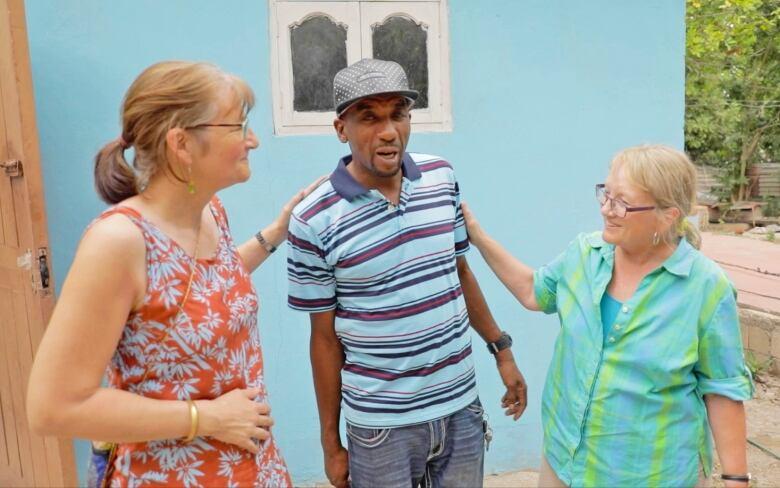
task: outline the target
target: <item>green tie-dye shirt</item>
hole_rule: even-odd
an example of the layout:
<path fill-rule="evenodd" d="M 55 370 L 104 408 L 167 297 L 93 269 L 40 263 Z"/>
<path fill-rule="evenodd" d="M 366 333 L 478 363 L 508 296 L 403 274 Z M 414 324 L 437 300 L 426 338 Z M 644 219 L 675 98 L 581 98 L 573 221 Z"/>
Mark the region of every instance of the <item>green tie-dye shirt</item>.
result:
<path fill-rule="evenodd" d="M 542 409 L 545 457 L 562 481 L 573 486 L 695 486 L 701 465 L 708 476 L 712 465 L 712 448 L 703 395 L 718 394 L 738 401 L 752 398 L 753 382 L 744 362 L 734 287 L 720 268 L 683 239 L 667 261 L 643 279 L 633 296 L 623 304 L 606 339 L 601 325 L 600 302 L 613 274 L 615 246 L 604 242 L 600 232 L 580 235 L 563 254 L 534 273 L 535 296 L 544 313 L 558 312 L 561 324 L 545 386 Z"/>

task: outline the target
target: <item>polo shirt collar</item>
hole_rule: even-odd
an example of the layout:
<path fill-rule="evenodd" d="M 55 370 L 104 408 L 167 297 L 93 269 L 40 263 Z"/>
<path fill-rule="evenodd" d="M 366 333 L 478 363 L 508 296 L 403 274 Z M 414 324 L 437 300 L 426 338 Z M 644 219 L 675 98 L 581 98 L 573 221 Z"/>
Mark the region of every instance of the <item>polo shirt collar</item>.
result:
<path fill-rule="evenodd" d="M 352 154 L 341 157 L 336 168 L 330 177 L 330 181 L 335 191 L 345 199 L 351 201 L 358 196 L 368 192 L 370 190 L 365 187 L 354 179 L 347 169 L 347 165 L 351 163 L 352 159 Z M 412 158 L 408 153 L 404 153 L 402 160 L 402 172 L 403 176 L 410 180 L 418 180 L 421 176 L 421 172 Z"/>
<path fill-rule="evenodd" d="M 694 249 L 685 238 L 681 238 L 675 251 L 661 265 L 666 271 L 679 277 L 685 278 L 689 276 L 695 257 Z M 591 247 L 598 249 L 602 257 L 611 263 L 614 262 L 614 245 L 606 243 L 603 239 L 600 231 L 587 236 L 587 240 Z"/>

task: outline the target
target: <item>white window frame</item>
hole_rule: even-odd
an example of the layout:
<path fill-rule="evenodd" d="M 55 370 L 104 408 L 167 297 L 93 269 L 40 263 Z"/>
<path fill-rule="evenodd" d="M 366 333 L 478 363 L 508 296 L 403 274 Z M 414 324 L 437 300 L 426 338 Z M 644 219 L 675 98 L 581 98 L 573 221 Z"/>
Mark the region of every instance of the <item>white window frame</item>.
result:
<path fill-rule="evenodd" d="M 424 26 L 427 32 L 428 72 L 428 108 L 412 110 L 412 131 L 446 132 L 452 130 L 447 0 L 269 0 L 269 30 L 271 38 L 271 77 L 274 129 L 276 135 L 332 134 L 335 112 L 297 112 L 293 110 L 293 83 L 289 26 L 302 22 L 314 15 L 325 15 L 335 22 L 347 27 L 347 65 L 351 64 L 365 57 L 373 57 L 371 27 L 380 24 L 392 15 L 400 15 Z"/>

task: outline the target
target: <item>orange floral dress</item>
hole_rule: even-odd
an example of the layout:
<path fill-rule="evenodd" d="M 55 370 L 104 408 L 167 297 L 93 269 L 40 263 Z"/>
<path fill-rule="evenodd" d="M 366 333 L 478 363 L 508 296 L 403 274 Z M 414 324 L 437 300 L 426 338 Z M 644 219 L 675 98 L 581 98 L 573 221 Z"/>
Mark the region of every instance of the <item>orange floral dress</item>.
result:
<path fill-rule="evenodd" d="M 193 260 L 183 248 L 133 209 L 117 205 L 105 211 L 97 220 L 119 213 L 130 219 L 143 233 L 146 247 L 147 291 L 141 308 L 130 315 L 107 372 L 109 386 L 156 399 L 185 400 L 213 399 L 236 388 L 260 387 L 261 392 L 256 401 L 268 401 L 263 378 L 263 360 L 257 324 L 258 299 L 250 278 L 244 268 L 230 234 L 226 214 L 218 199 L 214 197 L 209 206 L 220 231 L 216 256 L 208 259 L 197 259 L 190 294 L 183 308 L 179 310 L 190 278 Z M 260 452 L 255 456 L 244 449 L 207 437 L 199 437 L 188 443 L 173 439 L 119 445 L 110 486 L 116 487 L 171 486 L 200 487 L 286 487 L 292 484 L 287 468 L 273 437 L 259 444 Z"/>

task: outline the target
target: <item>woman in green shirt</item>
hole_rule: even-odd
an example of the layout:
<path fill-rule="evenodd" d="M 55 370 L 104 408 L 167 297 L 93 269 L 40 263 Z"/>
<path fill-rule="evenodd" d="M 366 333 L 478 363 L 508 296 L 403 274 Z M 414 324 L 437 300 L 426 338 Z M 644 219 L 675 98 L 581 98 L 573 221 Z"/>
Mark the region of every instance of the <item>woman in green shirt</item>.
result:
<path fill-rule="evenodd" d="M 702 486 L 708 483 L 712 467 L 711 432 L 721 461 L 726 486 L 747 486 L 745 414 L 742 401 L 752 397 L 753 383 L 744 362 L 734 287 L 719 267 L 699 252 L 700 235 L 686 220 L 695 200 L 696 170 L 685 154 L 664 145 L 645 145 L 626 149 L 614 156 L 606 182 L 595 189 L 604 222 L 603 231 L 578 236 L 557 259 L 535 271 L 516 259 L 482 230 L 465 204 L 464 213 L 470 239 L 502 282 L 527 309 L 558 314 L 561 324 L 543 394 L 542 409 L 544 444 L 540 486 Z"/>

